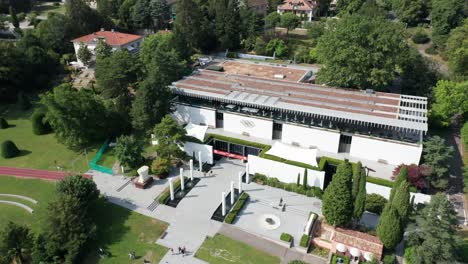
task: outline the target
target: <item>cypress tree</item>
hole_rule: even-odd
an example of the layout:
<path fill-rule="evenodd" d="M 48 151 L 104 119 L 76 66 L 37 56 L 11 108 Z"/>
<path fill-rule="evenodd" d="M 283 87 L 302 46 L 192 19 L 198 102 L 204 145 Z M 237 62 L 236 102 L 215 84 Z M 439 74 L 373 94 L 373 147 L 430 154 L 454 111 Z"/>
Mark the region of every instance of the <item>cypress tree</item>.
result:
<path fill-rule="evenodd" d="M 353 218 L 357 221 L 359 221 L 365 209 L 366 193 L 366 176 L 365 171 L 362 167 L 359 175 L 358 179 L 357 177 L 358 189 L 356 195 L 354 198 Z M 353 184 L 354 186 L 354 181 Z"/>
<path fill-rule="evenodd" d="M 308 179 L 307 178 L 307 169 L 304 169 L 303 184 L 303 189 L 306 190 L 307 188 Z"/>
<path fill-rule="evenodd" d="M 353 213 L 353 203 L 351 187 L 352 171 L 351 164 L 346 160 L 338 166 L 336 174 L 333 177 L 323 196 L 323 204 L 322 208 L 323 214 L 327 222 L 332 225 L 341 226 L 348 224 L 351 220 Z"/>
<path fill-rule="evenodd" d="M 3 142 L 1 146 L 1 156 L 6 159 L 16 157 L 19 153 L 20 152 L 19 150 L 13 141 L 9 140 L 7 140 Z"/>
<path fill-rule="evenodd" d="M 402 239 L 403 235 L 403 229 L 401 223 L 401 219 L 396 209 L 389 203 L 388 203 L 381 214 L 377 228 L 377 233 L 379 238 L 387 249 L 394 249 L 397 245 Z"/>
<path fill-rule="evenodd" d="M 397 188 L 392 201 L 391 202 L 392 206 L 398 213 L 402 222 L 403 226 L 404 226 L 407 220 L 410 206 L 410 200 L 409 183 L 405 181 L 404 181 Z"/>
<path fill-rule="evenodd" d="M 297 184 L 296 182 L 297 186 L 300 186 L 300 173 L 298 173 L 297 180 Z"/>
<path fill-rule="evenodd" d="M 353 200 L 357 199 L 356 198 L 356 196 L 359 190 L 361 173 L 362 166 L 361 162 L 358 162 L 353 168 L 353 177 L 352 192 Z"/>
<path fill-rule="evenodd" d="M 174 33 L 176 41 L 177 47 L 177 51 L 185 58 L 189 59 L 199 45 L 199 40 L 201 24 L 200 25 L 201 18 L 200 11 L 197 4 L 192 0 L 178 0 L 176 7 L 176 18 L 174 24 Z"/>
<path fill-rule="evenodd" d="M 408 169 L 406 165 L 405 165 L 401 167 L 399 174 L 398 174 L 396 179 L 391 190 L 389 201 L 391 202 L 395 193 L 395 192 L 398 187 L 402 182 L 407 181 L 408 173 Z"/>

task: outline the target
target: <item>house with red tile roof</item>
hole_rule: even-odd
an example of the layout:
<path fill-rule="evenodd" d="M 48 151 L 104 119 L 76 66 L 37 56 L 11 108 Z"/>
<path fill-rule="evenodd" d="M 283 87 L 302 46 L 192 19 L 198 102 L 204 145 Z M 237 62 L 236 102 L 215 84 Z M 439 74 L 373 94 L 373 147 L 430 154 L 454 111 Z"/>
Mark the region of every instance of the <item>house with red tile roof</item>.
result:
<path fill-rule="evenodd" d="M 281 15 L 288 12 L 291 12 L 297 16 L 307 18 L 307 21 L 312 21 L 317 5 L 316 1 L 310 0 L 287 0 L 277 7 L 277 12 Z"/>
<path fill-rule="evenodd" d="M 123 33 L 114 31 L 115 30 L 107 31 L 101 29 L 100 31 L 89 34 L 72 40 L 74 46 L 75 54 L 77 54 L 81 44 L 82 43 L 86 45 L 93 55 L 95 55 L 95 50 L 98 43 L 101 40 L 105 42 L 111 46 L 113 51 L 126 49 L 131 53 L 137 53 L 139 50 L 143 41 L 143 36 L 132 34 Z M 81 67 L 84 64 L 78 59 L 78 63 Z"/>

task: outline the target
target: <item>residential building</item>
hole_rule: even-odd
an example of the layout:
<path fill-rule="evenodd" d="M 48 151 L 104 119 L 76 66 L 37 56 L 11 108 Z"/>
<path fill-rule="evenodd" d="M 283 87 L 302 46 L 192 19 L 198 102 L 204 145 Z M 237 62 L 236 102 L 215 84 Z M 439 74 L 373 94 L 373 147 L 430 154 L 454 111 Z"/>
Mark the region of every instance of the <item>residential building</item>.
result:
<path fill-rule="evenodd" d="M 93 62 L 95 59 L 95 50 L 99 41 L 101 40 L 104 41 L 111 46 L 113 51 L 126 49 L 131 53 L 138 53 L 139 50 L 143 41 L 143 36 L 131 34 L 117 32 L 113 30 L 109 31 L 104 31 L 106 30 L 102 29 L 100 31 L 89 34 L 72 40 L 75 52 L 77 55 L 81 44 L 82 43 L 86 45 L 93 55 Z M 77 58 L 78 63 L 80 66 L 84 66 L 82 62 Z"/>
<path fill-rule="evenodd" d="M 314 13 L 317 6 L 316 2 L 312 0 L 287 0 L 277 7 L 277 12 L 281 15 L 288 12 L 291 12 L 307 21 L 311 22 L 313 17 L 314 17 Z"/>
<path fill-rule="evenodd" d="M 371 162 L 378 167 L 390 165 L 390 175 L 392 167 L 402 163 L 419 163 L 421 157 L 423 136 L 427 131 L 427 98 L 415 96 L 378 92 L 368 89 L 364 91 L 324 86 L 306 83 L 313 77 L 315 69 L 291 65 L 283 65 L 235 60 L 218 62 L 218 68 L 222 67 L 222 71 L 199 69 L 192 74 L 172 84 L 170 88 L 176 96 L 174 100 L 177 110 L 173 115 L 182 123 L 190 123 L 207 126 L 230 136 L 270 144 L 276 141 L 295 147 L 317 149 L 318 156 L 338 157 Z M 225 153 L 236 154 L 238 158 L 246 160 L 251 151 L 244 149 L 225 148 L 221 145 L 213 147 Z"/>

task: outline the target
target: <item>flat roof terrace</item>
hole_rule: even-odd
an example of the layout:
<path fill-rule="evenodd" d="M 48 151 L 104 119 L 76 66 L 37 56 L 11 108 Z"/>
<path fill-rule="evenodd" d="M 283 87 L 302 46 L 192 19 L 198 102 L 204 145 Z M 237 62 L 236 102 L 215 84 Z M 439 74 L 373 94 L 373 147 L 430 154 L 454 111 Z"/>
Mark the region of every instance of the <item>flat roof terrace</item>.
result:
<path fill-rule="evenodd" d="M 178 93 L 199 97 L 207 97 L 211 99 L 217 99 L 221 101 L 262 108 L 274 108 L 289 112 L 300 112 L 312 115 L 323 115 L 339 119 L 355 120 L 361 122 L 392 126 L 399 128 L 412 129 L 423 131 L 427 131 L 427 98 L 379 92 L 368 93 L 362 91 L 323 86 L 297 82 L 308 70 L 284 68 L 262 64 L 243 63 L 236 61 L 228 61 L 221 64 L 226 72 L 221 72 L 206 70 L 200 70 L 185 78 L 173 84 L 172 88 Z M 272 76 L 276 74 L 287 74 L 284 79 L 277 79 L 263 76 Z M 295 81 L 287 80 L 288 76 Z"/>

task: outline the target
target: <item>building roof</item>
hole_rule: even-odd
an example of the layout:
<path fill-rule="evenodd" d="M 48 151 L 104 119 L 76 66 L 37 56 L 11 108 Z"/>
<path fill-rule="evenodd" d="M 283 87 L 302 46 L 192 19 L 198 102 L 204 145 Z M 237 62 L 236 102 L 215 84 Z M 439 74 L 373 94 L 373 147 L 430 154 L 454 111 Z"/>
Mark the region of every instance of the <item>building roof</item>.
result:
<path fill-rule="evenodd" d="M 103 30 L 96 32 L 71 40 L 75 43 L 80 43 L 93 44 L 97 43 L 98 39 L 105 39 L 105 42 L 111 46 L 122 46 L 142 38 L 142 36 L 138 35 L 123 33 L 112 31 L 106 31 Z"/>
<path fill-rule="evenodd" d="M 331 87 L 298 82 L 313 73 L 298 67 L 286 66 L 276 66 L 265 64 L 236 61 L 230 61 L 223 64 L 225 72 L 219 72 L 202 69 L 183 79 L 174 83 L 171 88 L 177 93 L 203 98 L 213 99 L 229 103 L 235 103 L 247 106 L 270 109 L 278 109 L 288 112 L 331 117 L 338 120 L 349 120 L 357 122 L 374 124 L 393 127 L 399 129 L 409 129 L 421 131 L 427 131 L 427 98 L 414 96 Z"/>
<path fill-rule="evenodd" d="M 315 1 L 309 0 L 286 0 L 283 4 L 278 6 L 278 10 L 284 10 L 291 11 L 295 10 L 302 11 L 311 11 L 315 8 L 316 4 Z"/>
<path fill-rule="evenodd" d="M 377 237 L 364 233 L 357 231 L 340 228 L 336 228 L 334 234 L 334 235 L 331 239 L 336 242 L 343 244 L 349 247 L 353 247 L 363 251 L 369 252 L 375 255 L 380 260 L 382 255 L 383 249 L 383 244 Z"/>

